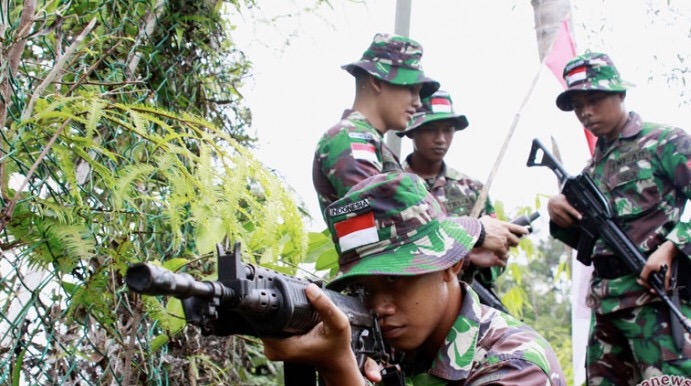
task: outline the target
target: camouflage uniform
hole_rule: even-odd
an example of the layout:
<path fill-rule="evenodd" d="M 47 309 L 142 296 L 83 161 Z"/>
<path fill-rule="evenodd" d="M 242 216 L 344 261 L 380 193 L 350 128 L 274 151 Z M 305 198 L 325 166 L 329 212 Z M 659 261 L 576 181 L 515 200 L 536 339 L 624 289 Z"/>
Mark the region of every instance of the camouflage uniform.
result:
<path fill-rule="evenodd" d="M 608 147 L 603 141 L 598 141 L 593 158 L 585 170 L 608 199 L 622 228 L 639 248 L 643 255 L 647 256 L 666 240 L 672 240 L 682 253 L 676 259 L 687 259 L 690 245 L 688 223 L 679 222 L 686 200 L 691 198 L 691 172 L 688 161 L 691 151 L 691 139 L 684 130 L 642 122 L 637 114 L 631 112 L 629 121 L 618 139 Z M 591 369 L 590 373 L 591 383 L 600 385 L 615 384 L 609 366 L 615 363 L 616 372 L 633 385 L 657 375 L 691 375 L 691 340 L 686 332 L 683 354 L 674 346 L 669 325 L 670 313 L 658 297 L 636 282 L 636 275 L 631 273 L 612 279 L 603 279 L 596 268 L 587 302 L 595 313 L 587 360 Z M 618 259 L 602 241 L 597 241 L 592 259 Z M 683 312 L 691 318 L 691 307 L 684 301 Z M 632 357 L 627 357 L 629 343 L 633 346 Z M 596 267 L 603 265 L 594 261 Z"/>
<path fill-rule="evenodd" d="M 462 216 L 469 215 L 473 208 L 479 196 L 483 186 L 481 182 L 466 175 L 453 168 L 449 168 L 444 162 L 442 170 L 436 178 L 425 180 L 429 190 L 442 204 L 449 215 Z M 487 198 L 483 209 L 480 215 L 495 215 L 495 210 L 490 199 Z M 409 165 L 411 155 L 408 155 L 402 164 L 404 170 L 410 172 L 414 172 Z"/>
<path fill-rule="evenodd" d="M 477 200 L 483 187 L 482 183 L 465 175 L 454 169 L 449 167 L 442 160 L 442 167 L 440 173 L 433 179 L 426 180 L 428 189 L 442 204 L 448 215 L 462 216 L 469 215 Z M 465 115 L 455 113 L 452 99 L 448 92 L 442 90 L 438 90 L 427 98 L 422 99 L 422 104 L 418 109 L 404 131 L 395 133 L 400 137 L 406 136 L 412 138 L 415 131 L 431 122 L 442 121 L 451 121 L 455 131 L 464 130 L 470 125 Z M 481 215 L 495 215 L 494 207 L 488 197 Z M 403 169 L 409 172 L 415 172 L 410 166 L 413 154 L 409 154 L 403 164 Z"/>
<path fill-rule="evenodd" d="M 319 141 L 313 163 L 313 181 L 318 197 L 322 212 L 332 202 L 343 196 L 351 187 L 369 176 L 393 170 L 401 170 L 399 160 L 384 142 L 383 134 L 373 127 L 361 113 L 353 110 L 346 110 L 341 121 L 326 132 Z"/>
<path fill-rule="evenodd" d="M 442 167 L 440 172 L 434 179 L 425 179 L 429 191 L 437 198 L 448 215 L 461 216 L 466 216 L 471 213 L 483 187 L 482 183 L 452 168 L 447 167 L 446 163 L 442 161 Z M 469 123 L 465 115 L 454 113 L 452 97 L 446 91 L 438 90 L 434 94 L 422 100 L 422 105 L 417 111 L 404 131 L 396 133 L 400 137 L 406 136 L 412 138 L 413 132 L 425 124 L 436 121 L 447 120 L 454 121 L 454 127 L 457 132 L 468 127 Z M 492 289 L 493 284 L 504 271 L 504 267 L 498 266 L 480 269 L 470 265 L 462 276 L 463 280 L 470 283 L 477 279 L 497 301 L 502 302 Z M 495 216 L 495 210 L 488 196 L 480 215 L 486 215 Z M 401 164 L 404 171 L 415 173 L 410 165 L 413 154 L 409 154 Z"/>
<path fill-rule="evenodd" d="M 630 238 L 644 256 L 648 256 L 661 244 L 667 240 L 672 241 L 681 252 L 675 259 L 687 264 L 691 250 L 689 223 L 679 221 L 686 201 L 691 198 L 691 138 L 683 129 L 643 122 L 638 114 L 631 112 L 625 126 L 617 139 L 610 143 L 599 138 L 592 158 L 583 171 L 589 175 L 609 202 L 622 229 Z M 691 375 L 691 338 L 685 332 L 683 352 L 675 347 L 670 328 L 670 313 L 659 297 L 637 283 L 635 275 L 628 270 L 600 238 L 596 243 L 592 258 L 595 268 L 587 301 L 594 312 L 592 321 L 586 361 L 588 384 L 593 385 L 634 385 L 655 375 Z M 588 71 L 586 81 L 576 82 L 565 93 L 575 90 L 599 90 L 607 92 L 623 92 L 624 88 L 610 59 L 602 54 L 589 52 L 567 64 L 564 74 L 568 84 L 568 74 L 580 71 L 579 66 Z M 577 245 L 575 235 L 553 225 L 551 234 L 573 246 Z M 568 96 L 563 93 L 556 103 L 563 111 L 573 110 Z M 688 301 L 682 301 L 682 313 L 691 318 L 691 308 Z M 680 275 L 689 275 L 688 271 L 680 271 Z"/>
<path fill-rule="evenodd" d="M 322 212 L 332 202 L 341 197 L 354 185 L 368 176 L 392 170 L 400 170 L 399 160 L 383 141 L 383 133 L 379 131 L 358 111 L 346 110 L 340 122 L 328 130 L 319 140 L 315 153 L 312 171 L 313 182 Z M 423 51 L 422 47 L 417 41 L 401 36 L 376 33 L 370 46 L 359 61 L 341 67 L 355 76 L 361 71 L 377 78 L 396 85 L 412 85 L 423 84 L 420 93 L 421 98 L 427 97 L 439 88 L 439 83 L 425 76 L 420 61 Z"/>
<path fill-rule="evenodd" d="M 433 180 L 425 180 L 429 191 L 433 194 L 442 205 L 447 214 L 457 216 L 465 216 L 469 215 L 482 189 L 482 184 L 478 181 L 452 168 L 448 168 L 444 162 L 442 172 Z M 495 266 L 476 270 L 470 267 L 470 271 L 465 272 L 463 279 L 467 282 L 474 280 L 478 280 L 483 283 L 486 287 L 492 287 L 493 284 L 504 271 L 504 267 Z M 489 198 L 487 198 L 485 206 L 480 214 L 494 216 L 495 210 Z M 408 172 L 414 172 L 409 165 L 410 154 L 402 163 L 402 168 Z"/>
<path fill-rule="evenodd" d="M 478 297 L 468 285 L 462 282 L 465 295 L 461 311 L 446 339 L 444 345 L 438 352 L 433 362 L 425 364 L 403 361 L 402 366 L 406 374 L 410 374 L 407 385 L 424 386 L 449 385 L 485 385 L 489 383 L 493 385 L 567 385 L 558 361 L 549 343 L 533 329 L 509 315 L 480 304 Z"/>
<path fill-rule="evenodd" d="M 429 193 L 423 180 L 415 174 L 402 172 L 391 172 L 373 176 L 357 184 L 342 198 L 332 203 L 325 211 L 328 225 L 339 256 L 339 272 L 328 286 L 335 290 L 345 289 L 354 277 L 378 275 L 409 276 L 426 274 L 446 269 L 461 261 L 477 242 L 481 231 L 480 220 L 469 217 L 447 217 L 437 200 Z M 490 383 L 494 385 L 566 385 L 559 363 L 549 343 L 532 329 L 510 316 L 480 304 L 476 293 L 461 281 L 462 304 L 455 323 L 449 331 L 445 342 L 432 363 L 422 363 L 412 357 L 404 358 L 400 365 L 408 376 L 405 385 L 478 385 Z"/>

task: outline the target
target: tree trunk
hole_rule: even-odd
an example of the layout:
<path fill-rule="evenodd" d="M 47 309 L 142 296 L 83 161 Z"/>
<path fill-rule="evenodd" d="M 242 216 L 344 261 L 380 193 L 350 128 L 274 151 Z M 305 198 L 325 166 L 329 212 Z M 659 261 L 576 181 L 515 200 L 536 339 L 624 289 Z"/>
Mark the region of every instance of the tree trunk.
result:
<path fill-rule="evenodd" d="M 570 11 L 571 7 L 570 0 L 530 0 L 534 10 L 535 28 L 538 45 L 539 58 L 541 62 L 549 51 L 553 42 L 559 32 L 561 20 L 568 15 L 570 21 Z"/>
<path fill-rule="evenodd" d="M 572 24 L 570 12 L 571 7 L 570 0 L 530 0 L 534 10 L 535 27 L 539 58 L 541 63 L 549 53 L 561 27 L 561 21 L 568 17 L 568 23 Z M 580 311 L 577 315 L 574 311 L 580 306 L 574 297 L 580 295 L 574 288 L 577 280 L 580 286 L 588 285 L 584 278 L 585 273 L 578 270 L 579 274 L 573 270 L 578 268 L 573 266 L 573 250 L 566 245 L 564 252 L 567 257 L 567 263 L 572 274 L 572 299 L 571 322 L 572 326 L 571 347 L 571 369 L 567 369 L 562 362 L 564 373 L 572 377 L 571 382 L 578 385 L 584 381 L 584 356 L 585 348 L 581 343 L 580 339 L 585 338 L 580 334 L 574 334 L 576 322 L 587 323 L 587 318 L 580 317 L 581 312 L 589 312 L 586 310 Z M 559 152 L 556 144 L 553 140 L 553 152 L 558 156 Z"/>

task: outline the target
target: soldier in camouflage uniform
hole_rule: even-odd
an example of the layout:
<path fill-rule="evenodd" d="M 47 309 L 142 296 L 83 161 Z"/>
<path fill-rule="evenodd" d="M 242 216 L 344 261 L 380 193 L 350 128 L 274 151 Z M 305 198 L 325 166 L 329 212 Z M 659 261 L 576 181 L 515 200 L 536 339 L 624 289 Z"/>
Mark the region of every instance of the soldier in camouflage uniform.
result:
<path fill-rule="evenodd" d="M 423 52 L 422 46 L 414 40 L 401 36 L 378 33 L 359 61 L 341 67 L 356 78 L 356 92 L 352 108 L 345 111 L 340 121 L 329 129 L 318 141 L 313 164 L 313 182 L 322 212 L 332 202 L 341 197 L 355 184 L 372 175 L 391 170 L 400 170 L 400 164 L 396 155 L 386 146 L 383 135 L 390 130 L 403 130 L 420 104 L 420 99 L 430 95 L 439 88 L 439 83 L 425 76 L 420 62 Z"/>
<path fill-rule="evenodd" d="M 422 105 L 417 111 L 404 131 L 396 133 L 400 138 L 405 136 L 413 140 L 413 152 L 404 159 L 402 166 L 405 171 L 414 173 L 424 179 L 430 192 L 437 198 L 448 215 L 461 216 L 469 215 L 479 197 L 483 186 L 481 182 L 450 167 L 444 162 L 444 158 L 450 147 L 456 131 L 464 130 L 469 124 L 465 115 L 455 113 L 451 96 L 446 91 L 438 90 L 432 96 L 422 99 Z M 479 292 L 481 301 L 485 304 L 502 303 L 491 288 L 498 277 L 502 273 L 507 262 L 503 258 L 490 253 L 483 254 L 473 254 L 473 263 L 463 277 L 466 282 L 471 283 L 476 280 L 485 287 L 485 292 Z M 495 210 L 488 196 L 480 214 L 495 217 Z M 484 299 L 482 295 L 494 297 L 492 299 Z M 473 284 L 476 290 L 481 290 Z"/>
<path fill-rule="evenodd" d="M 586 376 L 589 385 L 634 385 L 656 376 L 667 375 L 689 376 L 691 372 L 691 337 L 684 331 L 682 344 L 675 344 L 670 324 L 670 312 L 656 294 L 651 292 L 646 282 L 651 272 L 658 272 L 662 266 L 679 268 L 679 280 L 688 280 L 691 235 L 689 223 L 680 220 L 686 201 L 691 197 L 691 138 L 684 130 L 670 126 L 644 122 L 636 112 L 628 112 L 624 106 L 627 86 L 607 54 L 588 52 L 574 58 L 565 66 L 563 75 L 569 88 L 556 98 L 556 105 L 563 111 L 574 111 L 583 126 L 598 138 L 593 156 L 583 171 L 590 176 L 609 202 L 620 225 L 647 260 L 639 278 L 626 267 L 602 240 L 598 240 L 592 253 L 593 274 L 587 301 L 593 312 L 586 361 Z M 576 248 L 579 234 L 574 226 L 582 217 L 561 194 L 549 199 L 550 228 L 552 235 Z M 681 308 L 684 315 L 691 316 L 687 292 Z M 666 279 L 667 287 L 673 270 L 669 268 Z"/>
<path fill-rule="evenodd" d="M 422 105 L 417 111 L 404 131 L 396 133 L 399 137 L 407 137 L 412 139 L 414 151 L 405 158 L 402 164 L 404 170 L 417 174 L 426 181 L 428 188 L 443 206 L 448 215 L 462 216 L 470 214 L 478 198 L 483 186 L 481 182 L 445 165 L 444 158 L 453 140 L 455 131 L 464 130 L 469 124 L 465 115 L 454 113 L 452 99 L 448 92 L 439 90 L 432 95 L 422 100 Z M 495 211 L 490 199 L 487 197 L 481 215 L 493 215 Z"/>
<path fill-rule="evenodd" d="M 370 46 L 363 54 L 360 61 L 341 66 L 355 77 L 356 93 L 352 109 L 346 110 L 341 121 L 329 129 L 319 140 L 313 161 L 313 181 L 322 212 L 332 202 L 340 198 L 354 185 L 370 176 L 391 171 L 402 171 L 398 158 L 385 144 L 383 136 L 388 130 L 403 131 L 421 103 L 420 100 L 434 93 L 439 88 L 439 83 L 425 76 L 420 63 L 422 48 L 419 43 L 406 37 L 380 33 L 375 35 Z M 491 218 L 482 218 L 488 239 L 505 239 L 527 234 L 527 229 Z M 508 245 L 504 243 L 496 248 L 487 248 L 501 258 L 508 258 Z M 486 248 L 490 243 L 481 245 Z"/>
<path fill-rule="evenodd" d="M 390 172 L 369 177 L 356 185 L 342 198 L 329 205 L 325 211 L 328 225 L 339 255 L 339 272 L 328 286 L 335 291 L 355 287 L 364 289 L 366 306 L 376 312 L 384 340 L 399 353 L 398 364 L 404 373 L 406 385 L 566 385 L 559 363 L 549 343 L 531 328 L 510 316 L 480 304 L 476 295 L 469 286 L 457 279 L 457 274 L 467 262 L 464 256 L 481 241 L 482 223 L 477 219 L 469 217 L 447 217 L 437 200 L 428 192 L 424 181 L 414 173 Z M 350 328 L 347 317 L 315 285 L 310 285 L 305 293 L 324 320 L 306 335 L 279 340 L 265 340 L 265 353 L 271 360 L 287 360 L 315 365 L 328 386 L 365 384 L 350 347 Z M 368 379 L 377 383 L 381 377 L 372 361 L 368 361 L 364 371 Z"/>

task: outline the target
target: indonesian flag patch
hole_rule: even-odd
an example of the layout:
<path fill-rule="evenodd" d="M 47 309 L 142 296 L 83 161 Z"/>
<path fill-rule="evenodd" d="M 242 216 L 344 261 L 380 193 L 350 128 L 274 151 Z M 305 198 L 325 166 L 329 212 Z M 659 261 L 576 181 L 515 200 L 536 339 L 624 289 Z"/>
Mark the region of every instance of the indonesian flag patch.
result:
<path fill-rule="evenodd" d="M 430 101 L 432 113 L 452 113 L 452 108 L 450 100 L 445 98 L 432 98 Z"/>
<path fill-rule="evenodd" d="M 367 244 L 374 243 L 379 241 L 374 216 L 374 212 L 370 211 L 363 214 L 355 216 L 334 224 L 334 227 L 339 240 L 339 244 L 341 253 Z"/>
<path fill-rule="evenodd" d="M 368 161 L 375 164 L 379 162 L 376 155 L 376 150 L 374 145 L 367 143 L 360 143 L 354 142 L 350 144 L 352 154 L 355 159 L 364 160 Z"/>
<path fill-rule="evenodd" d="M 566 75 L 566 82 L 568 86 L 570 86 L 577 82 L 578 82 L 582 81 L 586 79 L 586 68 L 585 66 L 581 66 L 573 69 Z"/>

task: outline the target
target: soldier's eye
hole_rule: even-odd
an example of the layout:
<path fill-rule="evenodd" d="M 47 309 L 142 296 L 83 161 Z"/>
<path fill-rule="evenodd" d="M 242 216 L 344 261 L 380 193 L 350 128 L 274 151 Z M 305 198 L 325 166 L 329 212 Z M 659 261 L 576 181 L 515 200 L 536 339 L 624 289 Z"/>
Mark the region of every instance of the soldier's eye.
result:
<path fill-rule="evenodd" d="M 389 275 L 385 277 L 386 284 L 387 283 L 393 283 L 397 282 L 401 277 L 399 276 Z"/>

